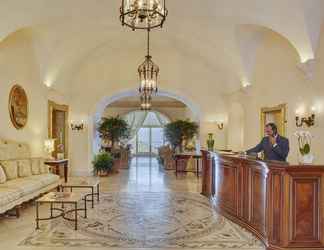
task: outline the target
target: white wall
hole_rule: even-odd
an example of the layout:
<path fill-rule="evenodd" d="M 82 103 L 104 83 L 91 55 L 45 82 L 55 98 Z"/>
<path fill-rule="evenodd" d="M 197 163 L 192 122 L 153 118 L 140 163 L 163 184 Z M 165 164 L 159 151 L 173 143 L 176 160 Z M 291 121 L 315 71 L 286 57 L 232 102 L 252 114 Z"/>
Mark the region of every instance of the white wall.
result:
<path fill-rule="evenodd" d="M 213 85 L 217 78 L 206 74 L 204 79 L 200 79 L 205 69 L 200 63 L 194 67 L 186 62 L 188 58 L 173 51 L 170 58 L 161 52 L 156 56 L 166 65 L 168 60 L 173 62 L 168 68 L 164 68 L 161 72 L 161 88 L 169 92 L 185 98 L 197 106 L 200 111 L 200 137 L 202 146 L 205 146 L 208 132 L 214 133 L 216 148 L 245 149 L 256 144 L 260 139 L 260 119 L 259 114 L 261 107 L 277 105 L 283 103 L 287 103 L 288 109 L 287 135 L 291 142 L 291 153 L 289 159 L 293 162 L 297 161 L 296 139 L 293 135 L 296 129 L 295 124 L 295 110 L 303 105 L 310 108 L 313 104 L 317 107 L 316 126 L 310 129 L 315 136 L 313 146 L 315 155 L 318 163 L 324 163 L 324 155 L 321 151 L 324 146 L 322 138 L 324 130 L 324 70 L 324 35 L 322 30 L 322 38 L 317 52 L 315 73 L 313 80 L 305 80 L 305 74 L 296 66 L 299 62 L 299 55 L 285 39 L 273 33 L 268 32 L 256 54 L 256 67 L 252 78 L 253 86 L 244 92 L 240 91 L 232 94 L 228 97 L 219 94 L 219 89 Z M 34 53 L 34 41 L 28 30 L 15 33 L 0 44 L 0 136 L 10 139 L 27 142 L 31 145 L 33 155 L 43 155 L 43 141 L 47 136 L 47 100 L 51 99 L 62 104 L 70 104 L 70 119 L 77 120 L 86 120 L 86 129 L 81 132 L 70 131 L 70 156 L 73 173 L 82 175 L 90 173 L 93 147 L 94 121 L 98 103 L 105 98 L 136 88 L 137 77 L 136 73 L 137 57 L 132 51 L 122 51 L 111 55 L 109 51 L 99 49 L 83 61 L 75 71 L 72 79 L 67 79 L 62 83 L 71 87 L 68 94 L 49 89 L 43 84 L 39 71 L 40 66 Z M 15 82 L 24 87 L 28 95 L 30 112 L 27 127 L 22 130 L 16 130 L 11 123 L 8 110 L 8 93 Z M 222 130 L 218 130 L 216 121 L 224 121 L 226 127 Z M 192 70 L 196 75 L 195 79 L 186 75 L 186 70 Z M 118 66 L 124 64 L 125 68 L 117 70 L 114 66 L 116 61 Z M 176 112 L 170 116 L 177 117 L 180 113 Z M 187 117 L 189 113 L 187 109 L 183 115 Z"/>
<path fill-rule="evenodd" d="M 289 161 L 296 164 L 298 160 L 298 154 L 297 141 L 293 133 L 297 130 L 295 123 L 295 110 L 305 106 L 306 114 L 312 106 L 316 106 L 316 125 L 309 129 L 314 135 L 313 148 L 317 163 L 324 164 L 324 156 L 323 152 L 324 144 L 323 136 L 324 132 L 324 59 L 324 33 L 322 29 L 322 35 L 319 50 L 318 48 L 316 59 L 316 65 L 313 79 L 307 80 L 304 73 L 296 66 L 299 64 L 299 58 L 296 52 L 285 39 L 274 33 L 268 33 L 262 45 L 257 51 L 256 66 L 253 78 L 253 86 L 244 92 L 238 92 L 229 97 L 235 100 L 239 100 L 244 109 L 244 124 L 242 128 L 244 131 L 244 148 L 246 149 L 255 145 L 260 139 L 260 109 L 263 107 L 271 107 L 279 104 L 286 103 L 288 108 L 287 119 L 287 136 L 290 141 L 291 151 L 289 157 Z M 229 128 L 229 135 L 233 136 L 232 126 L 237 126 L 232 124 Z"/>
<path fill-rule="evenodd" d="M 38 60 L 34 52 L 34 42 L 32 34 L 27 30 L 14 33 L 0 44 L 0 137 L 27 143 L 30 145 L 33 156 L 44 156 L 43 144 L 48 135 L 48 99 L 64 104 L 69 103 L 65 95 L 54 90 L 49 90 L 43 83 L 40 77 Z M 8 107 L 9 94 L 11 89 L 14 84 L 19 84 L 25 89 L 29 103 L 29 113 L 27 125 L 23 129 L 17 130 L 11 122 Z"/>
<path fill-rule="evenodd" d="M 45 86 L 40 81 L 39 76 L 38 65 L 34 55 L 32 39 L 31 35 L 26 31 L 13 34 L 0 44 L 0 137 L 23 142 L 26 142 L 30 144 L 33 155 L 38 156 L 43 155 L 43 142 L 47 135 L 47 91 Z M 9 92 L 14 84 L 19 84 L 25 89 L 29 102 L 29 113 L 28 122 L 25 128 L 18 130 L 15 128 L 11 122 L 8 110 L 8 104 Z"/>

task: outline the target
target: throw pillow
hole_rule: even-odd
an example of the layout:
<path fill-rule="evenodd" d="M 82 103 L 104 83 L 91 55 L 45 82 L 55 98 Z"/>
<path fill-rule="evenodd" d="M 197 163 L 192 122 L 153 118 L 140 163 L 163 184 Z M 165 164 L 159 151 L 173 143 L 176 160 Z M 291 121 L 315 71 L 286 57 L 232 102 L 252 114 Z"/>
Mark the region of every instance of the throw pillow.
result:
<path fill-rule="evenodd" d="M 21 177 L 27 177 L 32 175 L 31 168 L 31 164 L 29 160 L 19 160 L 18 163 L 18 176 Z"/>
<path fill-rule="evenodd" d="M 17 161 L 11 160 L 13 161 L 2 161 L 1 164 L 4 171 L 6 175 L 7 180 L 10 180 L 18 178 L 18 172 Z"/>
<path fill-rule="evenodd" d="M 7 181 L 6 175 L 1 165 L 0 166 L 0 184 L 2 184 L 6 182 L 6 179 Z"/>

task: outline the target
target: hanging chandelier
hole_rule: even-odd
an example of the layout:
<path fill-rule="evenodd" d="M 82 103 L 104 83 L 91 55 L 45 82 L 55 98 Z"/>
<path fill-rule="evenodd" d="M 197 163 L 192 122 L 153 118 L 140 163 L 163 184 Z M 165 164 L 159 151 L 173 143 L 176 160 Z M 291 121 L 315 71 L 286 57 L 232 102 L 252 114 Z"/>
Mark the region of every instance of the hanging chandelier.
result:
<path fill-rule="evenodd" d="M 122 0 L 122 5 L 120 8 L 120 19 L 123 25 L 129 26 L 132 30 L 139 29 L 146 29 L 150 30 L 150 29 L 158 27 L 162 27 L 168 13 L 168 12 L 165 6 L 165 0 Z"/>
<path fill-rule="evenodd" d="M 141 110 L 146 111 L 151 110 L 152 103 L 151 105 L 151 103 L 152 99 L 150 95 L 144 95 L 146 94 L 142 95 L 141 96 L 140 100 L 141 102 L 141 106 L 140 104 Z"/>
<path fill-rule="evenodd" d="M 139 91 L 142 95 L 151 95 L 157 92 L 158 91 L 157 84 L 157 80 L 159 72 L 159 68 L 152 60 L 152 58 L 149 53 L 150 47 L 150 32 L 148 29 L 147 34 L 147 54 L 145 58 L 145 60 L 138 68 L 139 78 L 140 82 Z"/>

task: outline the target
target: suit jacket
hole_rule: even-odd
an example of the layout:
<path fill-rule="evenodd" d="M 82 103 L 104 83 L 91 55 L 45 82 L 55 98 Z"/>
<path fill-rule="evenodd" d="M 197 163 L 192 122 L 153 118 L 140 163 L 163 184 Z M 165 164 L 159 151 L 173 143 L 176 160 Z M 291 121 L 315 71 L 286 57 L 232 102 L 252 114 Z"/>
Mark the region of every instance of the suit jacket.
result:
<path fill-rule="evenodd" d="M 286 161 L 289 151 L 289 140 L 286 138 L 279 135 L 276 138 L 276 146 L 273 146 L 270 141 L 268 137 L 264 137 L 261 141 L 256 147 L 252 148 L 247 151 L 247 154 L 263 152 L 265 157 L 265 160 L 269 160 Z"/>

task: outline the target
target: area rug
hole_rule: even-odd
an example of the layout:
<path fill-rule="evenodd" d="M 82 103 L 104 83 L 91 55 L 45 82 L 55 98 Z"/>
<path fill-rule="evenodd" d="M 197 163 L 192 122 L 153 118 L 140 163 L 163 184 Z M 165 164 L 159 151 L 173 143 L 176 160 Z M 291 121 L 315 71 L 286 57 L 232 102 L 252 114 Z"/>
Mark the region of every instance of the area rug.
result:
<path fill-rule="evenodd" d="M 264 249 L 263 245 L 251 234 L 214 211 L 208 199 L 198 194 L 190 193 L 173 193 L 103 193 L 99 203 L 95 204 L 95 209 L 88 209 L 88 219 L 79 216 L 79 229 L 75 232 L 73 223 L 62 219 L 58 219 L 42 225 L 40 230 L 36 230 L 19 245 L 28 246 L 53 247 L 85 247 L 124 248 L 168 248 L 227 249 Z"/>

